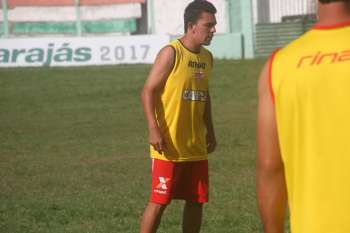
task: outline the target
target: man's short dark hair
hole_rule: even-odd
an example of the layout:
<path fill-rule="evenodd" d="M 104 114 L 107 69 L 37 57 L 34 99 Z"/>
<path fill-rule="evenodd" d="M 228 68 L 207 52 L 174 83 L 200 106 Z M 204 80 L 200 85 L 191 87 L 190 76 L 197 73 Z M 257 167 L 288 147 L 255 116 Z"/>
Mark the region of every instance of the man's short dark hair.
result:
<path fill-rule="evenodd" d="M 184 28 L 186 33 L 187 31 L 188 24 L 189 22 L 193 23 L 196 23 L 202 13 L 205 12 L 213 14 L 215 14 L 217 11 L 214 5 L 211 3 L 205 0 L 195 0 L 192 2 L 186 7 L 184 15 Z"/>
<path fill-rule="evenodd" d="M 350 0 L 319 0 L 320 3 L 325 4 L 335 2 L 345 2 L 350 3 Z"/>

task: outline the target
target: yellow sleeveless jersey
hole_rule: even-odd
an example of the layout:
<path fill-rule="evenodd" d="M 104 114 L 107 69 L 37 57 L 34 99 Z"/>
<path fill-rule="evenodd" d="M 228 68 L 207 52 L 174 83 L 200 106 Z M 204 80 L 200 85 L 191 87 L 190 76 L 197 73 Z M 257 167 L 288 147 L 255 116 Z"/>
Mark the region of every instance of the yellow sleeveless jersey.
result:
<path fill-rule="evenodd" d="M 202 47 L 199 53 L 194 53 L 183 46 L 180 40 L 176 40 L 169 43 L 176 53 L 175 57 L 174 66 L 168 78 L 161 94 L 160 101 L 156 103 L 156 118 L 165 141 L 166 147 L 162 155 L 160 154 L 151 147 L 151 157 L 157 159 L 179 162 L 203 160 L 207 160 L 206 139 L 206 128 L 204 118 L 205 106 L 208 95 L 208 79 L 212 69 L 212 57 L 209 51 Z"/>
<path fill-rule="evenodd" d="M 336 27 L 321 28 L 317 26 L 284 48 L 276 52 L 270 61 L 270 81 L 272 94 L 274 99 L 277 125 L 281 152 L 285 168 L 292 233 L 350 233 L 350 227 L 350 73 L 350 22 Z"/>

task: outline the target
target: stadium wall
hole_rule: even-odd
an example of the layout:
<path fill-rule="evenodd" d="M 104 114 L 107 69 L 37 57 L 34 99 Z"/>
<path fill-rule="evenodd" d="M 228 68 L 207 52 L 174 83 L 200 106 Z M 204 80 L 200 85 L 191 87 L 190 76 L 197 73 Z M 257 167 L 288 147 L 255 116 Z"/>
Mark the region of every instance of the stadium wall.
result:
<path fill-rule="evenodd" d="M 216 34 L 212 43 L 209 47 L 213 53 L 214 57 L 219 58 L 231 59 L 250 58 L 254 58 L 253 28 L 252 15 L 252 10 L 251 1 L 243 0 L 210 0 L 216 7 L 218 12 L 216 15 L 217 21 Z M 151 23 L 149 32 L 150 31 L 155 34 L 165 34 L 174 36 L 183 34 L 184 30 L 183 13 L 185 8 L 191 0 L 177 1 L 149 0 L 148 5 L 150 14 L 149 19 Z M 169 14 L 169 9 L 171 9 L 171 14 Z"/>
<path fill-rule="evenodd" d="M 29 7 L 26 6 L 22 7 L 18 7 L 9 10 L 8 15 L 8 20 L 15 22 L 32 22 L 45 21 L 43 22 L 52 21 L 56 22 L 75 21 L 76 19 L 76 10 L 75 6 L 68 6 L 46 7 Z M 90 6 L 83 6 L 79 7 L 80 14 L 81 20 L 101 20 L 116 19 L 120 19 L 141 18 L 141 4 L 120 4 L 118 5 L 112 5 Z M 0 17 L 3 17 L 1 11 Z"/>
<path fill-rule="evenodd" d="M 228 8 L 230 17 L 230 33 L 241 33 L 241 45 L 242 49 L 241 54 L 241 58 L 254 58 L 254 47 L 253 32 L 253 28 L 254 24 L 253 23 L 252 8 L 251 1 L 243 0 L 230 0 Z M 232 44 L 227 45 L 232 47 Z"/>
<path fill-rule="evenodd" d="M 118 44 L 123 38 L 115 35 L 124 35 L 126 40 L 133 40 L 131 34 L 143 32 L 147 32 L 153 35 L 166 37 L 170 40 L 183 34 L 183 10 L 191 0 L 178 1 L 164 0 L 41 0 L 0 0 L 8 3 L 8 14 L 2 9 L 0 17 L 8 16 L 9 27 L 0 24 L 0 35 L 7 37 L 5 29 L 10 28 L 9 37 L 14 46 L 10 46 L 10 40 L 0 40 L 0 66 L 15 66 L 14 62 L 19 62 L 18 66 L 59 66 L 68 64 L 77 65 L 131 63 L 126 59 L 120 59 L 120 54 L 117 54 L 117 60 L 112 57 L 108 61 L 101 58 L 107 58 L 103 54 L 102 44 L 96 44 L 97 48 L 91 46 L 92 57 L 97 56 L 96 62 L 86 61 L 70 61 L 73 56 L 69 55 L 67 60 L 64 55 L 53 55 L 52 62 L 42 62 L 43 54 L 38 50 L 54 52 L 56 47 L 75 51 L 74 42 L 80 39 L 84 41 L 88 40 L 107 41 L 105 37 L 110 36 Z M 209 48 L 213 52 L 214 58 L 234 59 L 253 58 L 252 25 L 252 12 L 250 1 L 244 0 L 211 0 L 218 9 L 217 20 L 217 32 Z M 38 40 L 28 39 L 28 47 L 24 46 L 25 39 L 17 41 L 16 37 L 38 37 Z M 136 57 L 133 55 L 126 55 L 127 48 L 122 49 L 118 46 L 118 53 L 123 53 L 123 57 Z M 133 59 L 130 62 L 150 63 L 150 61 Z M 115 48 L 108 48 L 111 53 L 115 53 Z M 161 48 L 164 44 L 158 44 L 157 48 Z M 43 47 L 37 47 L 41 43 Z M 73 39 L 74 35 L 79 37 Z M 55 41 L 54 45 L 50 40 Z M 88 36 L 93 38 L 84 38 Z"/>
<path fill-rule="evenodd" d="M 214 58 L 227 59 L 240 59 L 244 57 L 242 43 L 243 45 L 243 38 L 241 33 L 227 33 L 223 34 L 219 34 L 215 36 L 211 44 L 208 48 L 213 54 Z"/>
<path fill-rule="evenodd" d="M 37 36 L 75 34 L 77 35 L 93 33 L 108 33 L 129 35 L 137 31 L 137 20 L 142 17 L 141 4 L 145 3 L 145 0 L 102 0 L 100 1 L 94 0 L 12 0 L 2 0 L 4 6 L 0 12 L 0 17 L 4 18 L 4 22 L 8 22 L 8 26 L 4 26 L 4 28 L 10 28 L 10 37 L 23 36 Z M 6 37 L 8 34 L 3 33 Z"/>
<path fill-rule="evenodd" d="M 44 34 L 75 34 L 77 30 L 75 22 L 62 22 L 34 23 L 20 22 L 13 25 L 11 32 L 18 35 L 22 35 L 33 34 L 37 35 Z M 136 31 L 136 21 L 131 19 L 127 20 L 107 20 L 91 21 L 87 21 L 81 22 L 81 29 L 82 33 L 123 33 L 128 34 L 132 32 Z"/>
<path fill-rule="evenodd" d="M 310 15 L 315 14 L 317 6 L 317 0 L 252 0 L 253 8 L 253 20 L 255 24 L 266 23 L 279 23 L 283 22 L 285 17 L 292 16 L 297 16 Z"/>
<path fill-rule="evenodd" d="M 152 0 L 154 9 L 153 8 L 154 16 L 154 26 L 153 30 L 155 34 L 179 35 L 184 33 L 184 28 L 183 15 L 185 8 L 192 0 L 172 1 L 156 0 Z M 216 26 L 217 33 L 227 33 L 229 30 L 229 19 L 227 10 L 226 9 L 227 0 L 211 0 L 215 6 L 220 13 L 216 15 L 217 19 L 217 28 Z"/>
<path fill-rule="evenodd" d="M 255 57 L 264 57 L 268 56 L 277 48 L 283 47 L 306 32 L 316 21 L 316 15 L 317 1 L 313 0 L 253 0 L 253 15 L 255 28 L 254 32 L 255 42 L 254 46 L 255 50 Z"/>

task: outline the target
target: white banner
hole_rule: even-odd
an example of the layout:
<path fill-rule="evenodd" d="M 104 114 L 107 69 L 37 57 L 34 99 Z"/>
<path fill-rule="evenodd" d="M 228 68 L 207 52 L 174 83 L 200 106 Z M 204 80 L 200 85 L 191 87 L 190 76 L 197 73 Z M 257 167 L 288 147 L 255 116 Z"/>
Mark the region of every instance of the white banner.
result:
<path fill-rule="evenodd" d="M 74 66 L 97 65 L 127 64 L 146 63 L 153 63 L 158 51 L 170 41 L 169 36 L 163 35 L 147 35 L 143 36 L 131 36 L 109 37 L 89 37 L 85 38 L 80 37 L 64 38 L 31 38 L 9 39 L 0 39 L 0 67 L 15 67 L 38 66 Z"/>

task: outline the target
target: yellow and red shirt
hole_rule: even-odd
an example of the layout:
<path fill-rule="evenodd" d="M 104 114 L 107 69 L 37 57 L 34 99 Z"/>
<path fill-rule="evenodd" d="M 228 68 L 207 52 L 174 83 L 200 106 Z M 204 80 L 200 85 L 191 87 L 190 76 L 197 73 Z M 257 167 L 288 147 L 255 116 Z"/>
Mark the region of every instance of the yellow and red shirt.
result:
<path fill-rule="evenodd" d="M 349 213 L 350 207 L 350 72 L 350 22 L 334 27 L 321 28 L 317 26 L 284 48 L 276 52 L 271 60 L 270 73 L 271 89 L 275 104 L 276 117 L 281 153 L 285 168 L 291 223 L 292 233 L 350 233 Z"/>
<path fill-rule="evenodd" d="M 158 102 L 156 102 L 156 118 L 166 145 L 164 153 L 160 154 L 151 147 L 151 157 L 157 159 L 177 162 L 207 160 L 206 139 L 206 128 L 204 118 L 205 106 L 208 96 L 208 82 L 212 67 L 212 57 L 209 51 L 202 46 L 199 53 L 192 52 L 183 46 L 180 40 L 176 40 L 169 43 L 175 52 L 175 59 L 173 68 L 167 80 Z"/>

